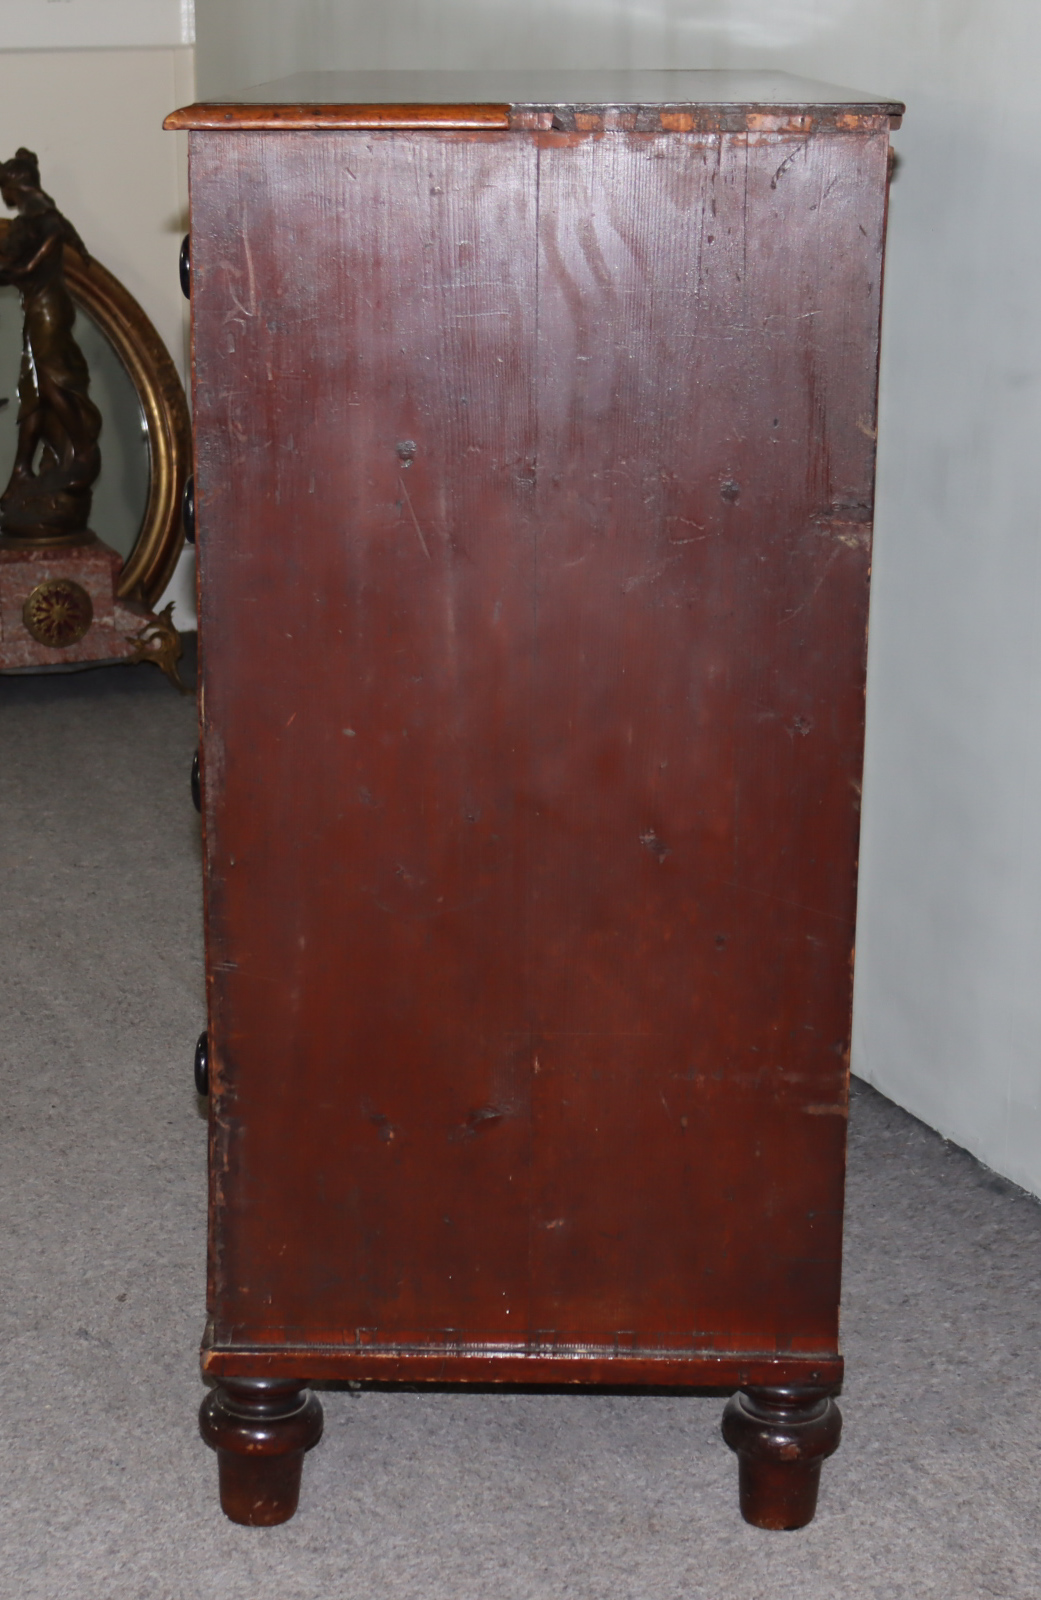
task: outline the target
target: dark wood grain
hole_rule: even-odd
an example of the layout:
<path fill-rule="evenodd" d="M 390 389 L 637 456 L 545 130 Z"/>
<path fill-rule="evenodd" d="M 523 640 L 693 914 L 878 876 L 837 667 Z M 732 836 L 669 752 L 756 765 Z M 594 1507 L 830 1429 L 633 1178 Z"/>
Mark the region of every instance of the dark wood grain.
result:
<path fill-rule="evenodd" d="M 530 1060 L 523 922 L 527 861 L 534 548 L 535 145 L 517 140 L 509 163 L 487 139 L 318 137 L 212 139 L 195 155 L 194 286 L 197 362 L 199 532 L 206 667 L 204 753 L 214 1017 L 210 1077 L 215 1119 L 216 1303 L 220 1339 L 279 1341 L 293 1328 L 319 1341 L 439 1339 L 466 1303 L 482 1332 L 526 1337 Z M 282 1126 L 306 1116 L 297 1158 L 288 1159 Z M 263 659 L 262 693 L 229 664 Z M 265 1115 L 242 1122 L 237 1106 L 262 1101 Z M 289 227 L 280 214 L 288 194 L 296 198 Z M 218 1187 L 225 1161 L 233 1187 Z"/>
<path fill-rule="evenodd" d="M 883 114 L 860 108 L 848 126 L 793 126 L 750 104 L 739 132 L 629 126 L 538 121 L 514 130 L 199 131 L 192 134 L 192 285 L 202 657 L 211 1116 L 210 1315 L 203 1365 L 222 1381 L 337 1377 L 832 1388 L 842 1377 L 837 1324 L 887 134 Z"/>
<path fill-rule="evenodd" d="M 498 141 L 319 139 L 290 134 L 264 151 L 215 139 L 196 153 L 195 278 L 203 608 L 211 951 L 217 1342 L 415 1345 L 580 1343 L 634 1350 L 835 1354 L 874 402 L 874 359 L 884 140 L 700 143 L 678 136 Z M 848 203 L 875 164 L 874 209 Z M 237 661 L 262 662 L 263 684 L 232 669 Z"/>
<path fill-rule="evenodd" d="M 710 1346 L 724 1329 L 733 1349 L 835 1349 L 874 424 L 875 338 L 885 139 L 696 141 L 680 136 L 593 140 L 543 134 L 540 169 L 538 668 L 533 793 L 538 833 L 530 886 L 542 934 L 538 968 L 539 1063 L 534 1083 L 533 1276 L 542 1288 L 537 1319 L 548 1327 L 630 1329 L 639 1345 L 665 1330 L 693 1329 Z"/>

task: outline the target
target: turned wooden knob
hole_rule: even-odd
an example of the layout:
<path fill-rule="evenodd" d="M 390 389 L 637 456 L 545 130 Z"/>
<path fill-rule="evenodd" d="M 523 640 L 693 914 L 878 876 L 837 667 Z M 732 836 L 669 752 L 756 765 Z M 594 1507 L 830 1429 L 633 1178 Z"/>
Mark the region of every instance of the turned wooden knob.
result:
<path fill-rule="evenodd" d="M 203 1098 L 207 1097 L 209 1092 L 208 1071 L 208 1033 L 205 1031 L 200 1034 L 195 1048 L 194 1059 L 194 1080 L 197 1093 Z"/>
<path fill-rule="evenodd" d="M 194 546 L 196 539 L 195 514 L 194 475 L 189 475 L 185 482 L 182 497 L 182 521 L 186 542 Z"/>
<path fill-rule="evenodd" d="M 185 297 L 190 299 L 191 289 L 191 257 L 190 234 L 186 234 L 182 241 L 179 257 L 179 270 L 180 286 Z"/>

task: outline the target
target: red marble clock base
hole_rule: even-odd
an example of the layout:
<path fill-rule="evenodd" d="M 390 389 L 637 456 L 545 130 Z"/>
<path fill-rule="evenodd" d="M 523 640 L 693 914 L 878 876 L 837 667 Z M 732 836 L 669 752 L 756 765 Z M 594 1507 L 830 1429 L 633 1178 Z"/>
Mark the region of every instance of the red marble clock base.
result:
<path fill-rule="evenodd" d="M 169 617 L 170 606 L 157 616 L 141 603 L 120 598 L 115 591 L 123 558 L 98 539 L 78 545 L 39 547 L 0 544 L 0 672 L 28 672 L 93 664 L 153 660 L 179 686 L 176 663 L 181 653 L 180 640 Z M 51 643 L 41 641 L 39 621 L 32 616 L 34 596 L 37 600 L 36 611 L 46 617 L 46 602 L 50 599 L 50 636 L 60 638 L 64 631 L 67 642 Z M 79 626 L 74 612 L 79 601 Z"/>

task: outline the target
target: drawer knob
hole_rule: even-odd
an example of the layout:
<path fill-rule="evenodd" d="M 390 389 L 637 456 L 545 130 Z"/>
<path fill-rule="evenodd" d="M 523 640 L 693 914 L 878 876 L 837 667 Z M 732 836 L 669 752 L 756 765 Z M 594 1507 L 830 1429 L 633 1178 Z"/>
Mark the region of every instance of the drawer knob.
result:
<path fill-rule="evenodd" d="M 191 255 L 190 234 L 186 234 L 182 241 L 179 257 L 179 275 L 181 289 L 186 299 L 190 299 L 191 293 Z"/>
<path fill-rule="evenodd" d="M 194 476 L 190 474 L 185 482 L 182 497 L 182 522 L 185 538 L 189 544 L 194 545 L 196 541 L 195 514 Z"/>
<path fill-rule="evenodd" d="M 200 1097 L 207 1097 L 209 1092 L 208 1071 L 208 1033 L 204 1031 L 200 1035 L 195 1048 L 194 1059 L 194 1078 L 196 1091 Z"/>
<path fill-rule="evenodd" d="M 192 759 L 190 783 L 192 800 L 196 810 L 201 813 L 201 790 L 200 757 L 198 748 Z"/>

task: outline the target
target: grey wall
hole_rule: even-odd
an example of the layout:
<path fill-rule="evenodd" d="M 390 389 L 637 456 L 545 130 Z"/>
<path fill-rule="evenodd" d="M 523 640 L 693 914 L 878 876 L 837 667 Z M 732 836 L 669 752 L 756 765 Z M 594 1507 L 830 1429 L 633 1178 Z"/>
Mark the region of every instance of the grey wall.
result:
<path fill-rule="evenodd" d="M 626 0 L 196 0 L 200 92 L 205 96 L 295 70 L 321 66 L 394 67 L 543 66 L 722 66 L 798 47 L 820 34 L 816 16 L 844 17 L 857 0 Z"/>
<path fill-rule="evenodd" d="M 1041 433 L 1041 182 L 1031 106 L 1041 65 L 1041 9 L 1034 0 L 526 0 L 197 0 L 199 85 L 204 96 L 316 66 L 618 65 L 775 66 L 906 99 L 909 116 L 895 140 L 904 160 L 894 187 L 886 310 L 854 1065 L 893 1098 L 1015 1180 L 1041 1194 L 1041 561 L 1036 464 Z"/>

